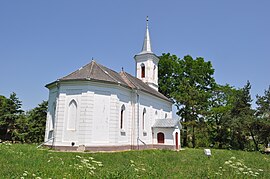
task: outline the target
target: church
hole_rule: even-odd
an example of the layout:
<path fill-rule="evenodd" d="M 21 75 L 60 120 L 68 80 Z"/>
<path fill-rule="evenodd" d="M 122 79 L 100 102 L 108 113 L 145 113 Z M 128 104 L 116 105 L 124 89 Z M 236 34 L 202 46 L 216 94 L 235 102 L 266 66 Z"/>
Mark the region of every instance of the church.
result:
<path fill-rule="evenodd" d="M 117 72 L 104 66 L 93 60 L 88 64 L 73 72 L 66 76 L 46 85 L 49 90 L 48 111 L 47 116 L 45 136 L 45 144 L 59 150 L 96 151 L 106 151 L 129 150 L 154 148 L 180 150 L 180 132 L 181 126 L 179 120 L 172 118 L 172 108 L 173 102 L 158 91 L 158 66 L 159 58 L 152 51 L 147 19 L 146 31 L 141 52 L 134 56 L 136 72 L 136 77 L 124 71 Z"/>

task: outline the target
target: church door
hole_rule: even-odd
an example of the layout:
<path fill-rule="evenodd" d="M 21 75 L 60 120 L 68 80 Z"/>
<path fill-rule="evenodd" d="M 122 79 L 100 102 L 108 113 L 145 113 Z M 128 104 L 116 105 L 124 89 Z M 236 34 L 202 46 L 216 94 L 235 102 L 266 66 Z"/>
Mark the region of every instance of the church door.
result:
<path fill-rule="evenodd" d="M 178 132 L 175 133 L 175 138 L 176 150 L 180 149 L 179 148 L 178 139 Z"/>
<path fill-rule="evenodd" d="M 158 143 L 164 143 L 164 133 L 160 132 L 157 134 L 157 137 Z"/>

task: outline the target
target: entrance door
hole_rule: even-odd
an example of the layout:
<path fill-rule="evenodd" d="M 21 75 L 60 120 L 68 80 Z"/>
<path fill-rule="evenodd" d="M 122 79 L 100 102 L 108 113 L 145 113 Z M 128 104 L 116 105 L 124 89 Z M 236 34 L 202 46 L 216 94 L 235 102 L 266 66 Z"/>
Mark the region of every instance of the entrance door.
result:
<path fill-rule="evenodd" d="M 178 139 L 178 132 L 175 133 L 175 138 L 176 150 L 180 149 L 179 148 Z"/>
<path fill-rule="evenodd" d="M 157 134 L 157 137 L 158 143 L 164 143 L 164 133 L 160 132 Z"/>

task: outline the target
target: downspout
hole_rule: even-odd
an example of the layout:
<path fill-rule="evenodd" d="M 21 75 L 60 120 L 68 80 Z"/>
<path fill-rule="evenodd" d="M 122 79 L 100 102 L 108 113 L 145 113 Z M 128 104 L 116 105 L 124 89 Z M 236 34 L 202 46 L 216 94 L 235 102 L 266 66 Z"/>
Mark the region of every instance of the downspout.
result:
<path fill-rule="evenodd" d="M 137 110 L 137 148 L 139 151 L 139 139 L 140 141 L 139 134 L 139 130 L 140 132 L 139 127 L 139 95 L 136 89 L 135 94 L 136 92 L 136 96 Z"/>
<path fill-rule="evenodd" d="M 132 116 L 131 131 L 131 149 L 134 149 L 134 143 L 135 143 L 134 141 L 135 137 L 134 139 L 135 129 L 135 95 L 133 94 L 136 94 L 134 90 L 133 89 L 131 94 L 132 98 Z"/>

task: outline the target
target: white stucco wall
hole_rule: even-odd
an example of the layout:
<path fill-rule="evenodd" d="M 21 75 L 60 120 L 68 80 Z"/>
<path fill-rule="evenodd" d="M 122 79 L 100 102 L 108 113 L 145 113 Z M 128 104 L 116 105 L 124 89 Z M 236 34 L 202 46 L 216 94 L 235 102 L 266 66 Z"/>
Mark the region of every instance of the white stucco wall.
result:
<path fill-rule="evenodd" d="M 46 127 L 45 142 L 49 137 L 49 131 L 52 131 L 50 121 L 55 121 L 54 134 L 55 138 L 53 142 L 55 146 L 71 146 L 72 141 L 77 146 L 81 145 L 90 146 L 137 145 L 137 136 L 148 145 L 153 143 L 152 129 L 151 128 L 157 118 L 164 118 L 166 113 L 168 118 L 172 118 L 171 103 L 156 97 L 140 91 L 133 91 L 127 88 L 113 84 L 107 84 L 89 81 L 78 81 L 76 82 L 61 82 L 58 89 L 57 87 L 50 88 L 49 101 L 49 106 Z M 75 101 L 78 108 L 75 126 L 71 129 L 68 129 L 68 123 L 69 105 L 71 101 Z M 125 106 L 123 126 L 123 129 L 120 129 L 120 115 L 122 105 Z M 142 131 L 142 117 L 144 108 L 145 110 L 145 129 Z M 52 120 L 54 113 L 53 108 L 54 104 L 56 109 L 55 116 L 55 120 Z"/>
<path fill-rule="evenodd" d="M 165 142 L 164 140 L 164 145 L 176 145 L 176 131 L 178 134 L 178 145 L 181 146 L 180 143 L 180 131 L 178 127 L 176 128 L 154 128 L 153 131 L 153 144 L 159 144 L 157 139 L 157 135 L 160 131 L 161 132 L 164 134 Z"/>

